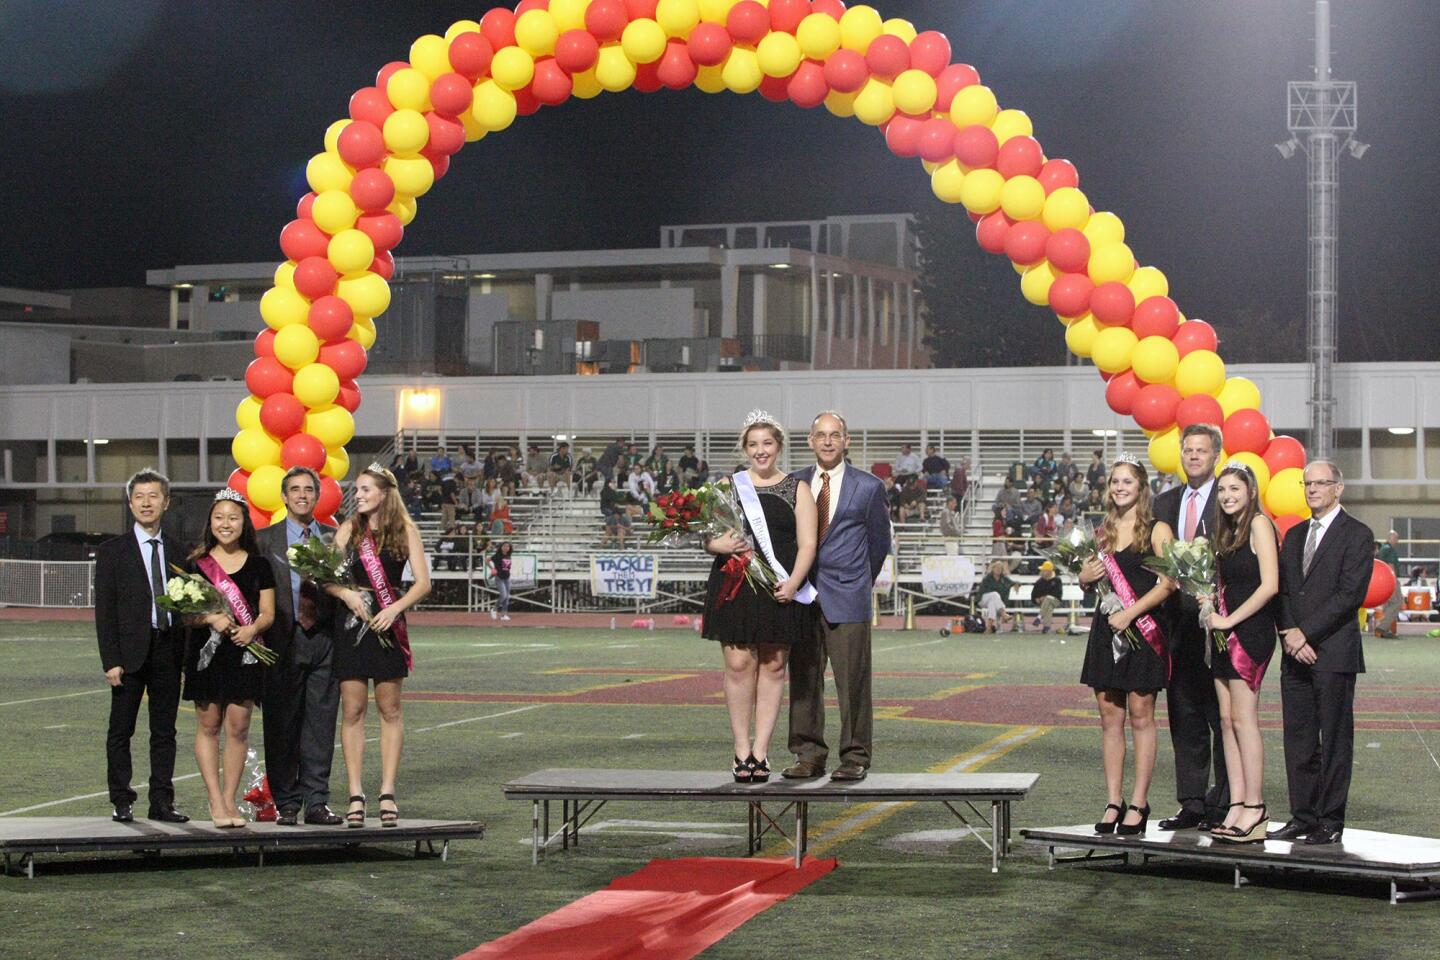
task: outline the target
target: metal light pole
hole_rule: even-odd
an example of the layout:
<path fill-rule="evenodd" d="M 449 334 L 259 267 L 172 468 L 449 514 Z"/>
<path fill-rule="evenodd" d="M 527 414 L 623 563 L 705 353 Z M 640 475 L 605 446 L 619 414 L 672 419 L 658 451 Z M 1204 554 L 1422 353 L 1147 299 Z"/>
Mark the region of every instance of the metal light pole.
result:
<path fill-rule="evenodd" d="M 1292 137 L 1275 147 L 1288 160 L 1299 148 L 1308 156 L 1308 255 L 1307 356 L 1311 370 L 1311 423 L 1310 454 L 1316 458 L 1331 458 L 1334 444 L 1334 407 L 1333 368 L 1336 350 L 1337 255 L 1338 247 L 1338 160 L 1342 147 L 1358 160 L 1370 147 L 1352 138 L 1357 128 L 1357 84 L 1331 78 L 1330 7 L 1328 0 L 1316 0 L 1314 80 L 1292 81 L 1287 84 L 1288 127 Z"/>

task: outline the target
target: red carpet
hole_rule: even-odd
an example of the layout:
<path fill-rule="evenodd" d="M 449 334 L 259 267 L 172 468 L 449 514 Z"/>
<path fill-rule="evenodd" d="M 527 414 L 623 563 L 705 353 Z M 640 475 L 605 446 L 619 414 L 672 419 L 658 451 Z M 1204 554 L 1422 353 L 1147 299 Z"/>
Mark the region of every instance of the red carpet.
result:
<path fill-rule="evenodd" d="M 456 960 L 486 960 L 503 957 L 509 960 L 617 960 L 685 960 L 698 954 L 753 917 L 837 868 L 835 859 L 808 859 L 798 871 L 790 859 L 691 858 L 653 861 L 642 870 L 614 881 L 605 889 L 585 897 L 500 938 L 469 951 Z"/>

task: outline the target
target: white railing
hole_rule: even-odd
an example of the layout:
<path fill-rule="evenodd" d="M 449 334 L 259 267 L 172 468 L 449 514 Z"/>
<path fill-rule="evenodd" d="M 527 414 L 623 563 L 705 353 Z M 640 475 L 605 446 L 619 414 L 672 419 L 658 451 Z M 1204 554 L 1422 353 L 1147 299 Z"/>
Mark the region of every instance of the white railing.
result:
<path fill-rule="evenodd" d="M 41 561 L 0 559 L 0 606 L 53 607 L 93 607 L 93 561 Z"/>

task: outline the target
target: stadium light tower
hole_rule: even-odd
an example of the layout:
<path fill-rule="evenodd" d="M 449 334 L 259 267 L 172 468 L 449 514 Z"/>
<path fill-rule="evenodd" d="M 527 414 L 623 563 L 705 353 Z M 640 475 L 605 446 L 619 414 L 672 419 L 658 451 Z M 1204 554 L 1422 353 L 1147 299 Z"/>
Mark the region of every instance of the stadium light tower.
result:
<path fill-rule="evenodd" d="M 1336 349 L 1338 219 L 1338 159 L 1342 148 L 1358 161 L 1370 147 L 1352 137 L 1357 128 L 1357 83 L 1331 79 L 1330 8 L 1329 0 L 1317 0 L 1315 8 L 1315 39 L 1314 80 L 1287 83 L 1288 126 L 1291 137 L 1275 147 L 1286 160 L 1302 149 L 1308 157 L 1308 264 L 1307 357 L 1311 370 L 1311 455 L 1325 459 L 1333 455 L 1335 406 L 1333 372 Z"/>

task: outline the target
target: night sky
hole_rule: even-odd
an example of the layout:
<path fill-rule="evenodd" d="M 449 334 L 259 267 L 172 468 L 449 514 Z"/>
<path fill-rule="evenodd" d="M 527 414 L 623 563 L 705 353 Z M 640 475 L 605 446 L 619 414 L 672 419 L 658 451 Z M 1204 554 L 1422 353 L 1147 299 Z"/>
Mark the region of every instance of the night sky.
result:
<path fill-rule="evenodd" d="M 0 179 L 9 191 L 0 285 L 34 288 L 144 284 L 144 270 L 189 263 L 278 260 L 277 235 L 304 189 L 303 169 L 329 122 L 345 116 L 347 97 L 389 59 L 405 59 L 411 40 L 489 7 L 462 3 L 108 2 L 0 2 Z M 1271 145 L 1286 139 L 1284 83 L 1312 76 L 1310 0 L 989 0 L 985 2 L 895 2 L 876 8 L 949 35 L 957 59 L 974 64 L 1005 106 L 1027 110 L 1049 155 L 1071 158 L 1093 203 L 1121 214 L 1139 259 L 1165 269 L 1182 310 L 1216 323 L 1286 323 L 1305 311 L 1305 170 L 1303 153 L 1285 162 Z M 693 91 L 645 96 L 632 91 L 546 110 L 461 151 L 447 176 L 421 203 L 399 255 L 655 246 L 661 224 L 909 211 L 936 204 L 918 161 L 890 156 L 878 131 L 823 111 Z M 1433 332 L 1440 247 L 1435 159 L 1440 140 L 1433 104 L 1440 85 L 1440 5 L 1431 0 L 1334 0 L 1335 78 L 1359 81 L 1360 139 L 1374 146 L 1361 162 L 1342 156 L 1341 359 L 1440 359 Z"/>

